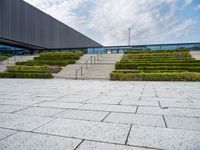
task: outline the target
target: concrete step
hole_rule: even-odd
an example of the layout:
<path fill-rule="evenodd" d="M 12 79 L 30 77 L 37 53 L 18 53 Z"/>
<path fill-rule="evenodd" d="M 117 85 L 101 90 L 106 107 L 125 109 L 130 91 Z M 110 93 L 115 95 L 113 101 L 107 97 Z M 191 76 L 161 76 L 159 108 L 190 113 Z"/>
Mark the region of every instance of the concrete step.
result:
<path fill-rule="evenodd" d="M 99 60 L 97 62 L 97 55 L 91 54 L 86 54 L 79 59 L 81 60 L 76 61 L 76 64 L 68 65 L 62 69 L 59 73 L 55 74 L 54 75 L 55 78 L 75 79 L 107 79 L 107 81 L 110 77 L 110 73 L 115 69 L 115 63 L 121 59 L 123 55 L 121 54 L 104 54 L 101 56 L 99 56 Z M 91 64 L 90 57 L 92 56 L 96 57 L 96 62 Z M 86 65 L 85 63 L 87 59 L 88 61 L 88 66 L 86 69 Z M 76 75 L 76 70 L 79 69 L 77 76 Z M 82 65 L 82 76 L 80 68 Z"/>

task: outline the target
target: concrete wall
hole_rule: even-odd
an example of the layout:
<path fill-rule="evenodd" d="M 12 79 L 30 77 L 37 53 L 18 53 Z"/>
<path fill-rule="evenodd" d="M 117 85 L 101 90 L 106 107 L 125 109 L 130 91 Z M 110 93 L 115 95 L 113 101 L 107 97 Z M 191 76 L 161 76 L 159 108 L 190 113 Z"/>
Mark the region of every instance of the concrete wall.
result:
<path fill-rule="evenodd" d="M 8 42 L 19 45 L 23 45 L 27 46 L 27 44 L 32 45 L 36 47 L 51 48 L 49 49 L 58 48 L 65 48 L 88 47 L 98 47 L 102 45 L 94 41 L 80 33 L 60 22 L 48 15 L 27 3 L 22 0 L 0 0 L 0 42 Z"/>

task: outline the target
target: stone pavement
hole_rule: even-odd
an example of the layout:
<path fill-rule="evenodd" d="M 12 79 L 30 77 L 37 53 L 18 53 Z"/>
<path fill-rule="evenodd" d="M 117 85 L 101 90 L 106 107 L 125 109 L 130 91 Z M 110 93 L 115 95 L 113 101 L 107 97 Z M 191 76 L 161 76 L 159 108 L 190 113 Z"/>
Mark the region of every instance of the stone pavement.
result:
<path fill-rule="evenodd" d="M 91 80 L 87 81 L 54 79 L 53 80 L 7 79 L 0 79 L 1 88 L 0 89 L 0 150 L 22 150 L 26 149 L 31 150 L 35 149 L 40 150 L 121 150 L 146 150 L 150 149 L 173 150 L 200 150 L 200 82 L 133 82 L 95 81 Z"/>

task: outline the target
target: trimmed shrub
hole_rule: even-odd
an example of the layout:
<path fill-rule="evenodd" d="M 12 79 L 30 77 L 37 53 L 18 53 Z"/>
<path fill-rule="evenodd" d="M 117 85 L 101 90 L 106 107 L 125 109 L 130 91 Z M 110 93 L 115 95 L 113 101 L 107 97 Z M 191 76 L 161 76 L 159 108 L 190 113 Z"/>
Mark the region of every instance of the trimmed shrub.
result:
<path fill-rule="evenodd" d="M 200 73 L 191 72 L 189 73 L 125 73 L 127 74 L 121 73 L 112 73 L 110 74 L 111 80 L 116 80 L 133 81 L 200 81 Z"/>
<path fill-rule="evenodd" d="M 151 67 L 160 67 L 162 70 L 162 67 L 166 68 L 170 68 L 169 67 L 173 69 L 174 67 L 176 70 L 177 66 L 179 68 L 196 67 L 199 67 L 200 65 L 200 63 L 198 62 L 194 63 L 116 63 L 115 68 L 118 69 L 139 69 L 143 67 L 144 67 L 146 71 L 146 68 Z M 151 69 L 149 70 L 155 70 L 153 69 L 155 68 Z M 167 69 L 170 70 L 172 69 Z"/>
<path fill-rule="evenodd" d="M 56 73 L 60 71 L 61 69 L 61 67 L 59 66 L 22 66 L 16 65 L 18 66 L 8 66 L 7 68 L 7 72 L 11 72 L 26 73 Z"/>
<path fill-rule="evenodd" d="M 20 65 L 35 66 L 40 66 L 49 65 L 60 66 L 64 66 L 70 64 L 74 64 L 75 62 L 75 60 L 30 60 L 32 61 L 22 62 L 17 62 L 16 65 Z"/>
<path fill-rule="evenodd" d="M 52 78 L 53 76 L 49 73 L 21 73 L 13 72 L 15 73 L 9 72 L 2 72 L 4 73 L 0 73 L 0 78 Z"/>

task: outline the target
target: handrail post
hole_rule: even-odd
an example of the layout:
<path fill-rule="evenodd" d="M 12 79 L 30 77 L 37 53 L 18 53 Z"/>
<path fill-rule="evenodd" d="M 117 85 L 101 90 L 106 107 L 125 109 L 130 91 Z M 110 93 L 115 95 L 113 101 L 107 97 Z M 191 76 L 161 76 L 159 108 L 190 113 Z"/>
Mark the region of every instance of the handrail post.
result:
<path fill-rule="evenodd" d="M 86 69 L 88 69 L 88 60 L 86 60 Z"/>
<path fill-rule="evenodd" d="M 92 65 L 92 61 L 93 57 L 91 55 L 90 59 L 91 57 L 91 63 Z"/>
<path fill-rule="evenodd" d="M 78 70 L 76 70 L 76 80 L 78 77 Z"/>
<path fill-rule="evenodd" d="M 81 76 L 83 76 L 83 69 L 81 65 Z"/>
<path fill-rule="evenodd" d="M 99 61 L 99 52 L 98 50 L 97 57 L 97 61 Z"/>

